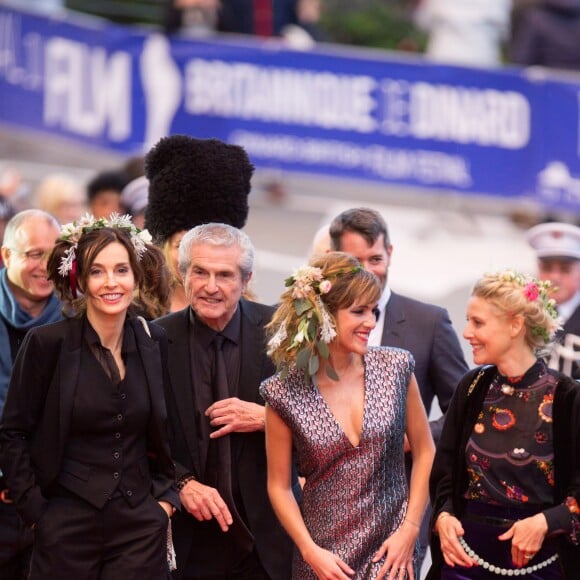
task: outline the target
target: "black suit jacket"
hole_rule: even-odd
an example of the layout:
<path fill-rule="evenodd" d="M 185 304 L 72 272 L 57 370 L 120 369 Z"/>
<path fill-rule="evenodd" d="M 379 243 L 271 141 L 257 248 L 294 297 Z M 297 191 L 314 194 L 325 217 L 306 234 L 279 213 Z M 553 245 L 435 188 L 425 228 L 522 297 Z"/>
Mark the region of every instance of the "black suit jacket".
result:
<path fill-rule="evenodd" d="M 578 336 L 580 336 L 580 306 L 578 306 L 563 326 L 562 330 L 557 333 L 556 340 L 563 344 L 565 340 L 566 335 L 571 334 Z M 573 362 L 571 375 L 573 379 L 580 380 L 580 367 L 577 362 Z"/>
<path fill-rule="evenodd" d="M 468 370 L 458 339 L 446 310 L 440 307 L 402 296 L 393 292 L 387 304 L 381 345 L 405 348 L 413 354 L 415 361 L 415 374 L 426 411 L 430 412 L 433 398 L 437 397 L 440 408 L 445 414 L 455 389 L 461 379 Z M 430 424 L 433 437 L 436 443 L 440 435 L 443 423 L 443 416 Z"/>
<path fill-rule="evenodd" d="M 0 428 L 0 465 L 7 480 L 17 510 L 25 522 L 32 524 L 38 520 L 47 506 L 46 492 L 55 484 L 61 469 L 76 387 L 78 383 L 84 319 L 69 319 L 59 322 L 31 329 L 25 339 L 16 359 Z M 163 499 L 177 505 L 177 495 L 174 489 L 174 467 L 170 454 L 167 432 L 167 417 L 163 388 L 166 351 L 164 332 L 151 326 L 151 338 L 147 335 L 140 322 L 135 319 L 126 323 L 133 325 L 140 357 L 147 380 L 146 386 L 151 400 L 151 414 L 147 431 L 147 446 L 152 482 L 151 494 L 158 499 Z"/>
<path fill-rule="evenodd" d="M 255 538 L 255 545 L 262 564 L 272 579 L 290 579 L 292 546 L 290 539 L 280 525 L 272 509 L 267 493 L 267 473 L 264 432 L 253 432 L 236 435 L 239 439 L 239 457 L 236 465 L 232 465 L 232 475 L 236 478 L 247 516 L 248 526 Z M 192 382 L 191 358 L 189 350 L 190 307 L 159 319 L 155 322 L 165 328 L 169 341 L 169 360 L 170 388 L 166 396 L 170 421 L 173 457 L 176 463 L 177 480 L 189 472 L 203 483 L 203 467 L 201 463 L 194 418 L 195 410 L 194 386 Z M 273 374 L 275 369 L 265 353 L 265 337 L 264 328 L 275 310 L 271 307 L 242 299 L 240 303 L 241 315 L 241 367 L 238 388 L 238 397 L 243 400 L 264 405 L 259 392 L 260 383 Z M 183 512 L 174 518 L 174 541 L 178 559 L 178 571 L 187 561 L 196 537 L 205 533 L 207 522 L 199 522 L 190 514 Z M 216 545 L 216 558 L 223 557 L 220 547 Z"/>
<path fill-rule="evenodd" d="M 580 337 L 580 306 L 578 306 L 563 326 L 564 334 L 574 334 Z"/>
<path fill-rule="evenodd" d="M 580 336 L 580 306 L 573 311 L 571 316 L 565 322 L 563 330 L 564 330 L 564 334 L 575 334 L 576 336 Z"/>

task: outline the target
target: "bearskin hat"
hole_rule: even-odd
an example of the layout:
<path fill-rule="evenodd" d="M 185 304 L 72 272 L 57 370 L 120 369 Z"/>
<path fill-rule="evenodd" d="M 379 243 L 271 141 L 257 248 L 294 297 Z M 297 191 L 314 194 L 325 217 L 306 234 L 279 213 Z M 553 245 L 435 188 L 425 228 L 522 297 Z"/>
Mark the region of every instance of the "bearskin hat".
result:
<path fill-rule="evenodd" d="M 176 232 L 184 230 L 209 222 L 218 222 L 241 228 L 245 225 L 249 211 L 248 198 L 250 191 L 250 181 L 254 168 L 242 147 L 225 143 L 216 139 L 201 140 L 185 135 L 173 135 L 160 140 L 145 157 L 145 171 L 150 183 L 148 204 L 145 214 L 145 226 L 151 233 L 156 243 L 161 244 Z"/>

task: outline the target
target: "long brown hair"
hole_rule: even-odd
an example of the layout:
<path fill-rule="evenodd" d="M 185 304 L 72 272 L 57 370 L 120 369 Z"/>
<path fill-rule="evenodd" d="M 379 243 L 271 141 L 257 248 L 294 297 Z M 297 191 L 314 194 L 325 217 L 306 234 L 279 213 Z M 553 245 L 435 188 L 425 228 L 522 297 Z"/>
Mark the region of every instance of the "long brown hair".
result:
<path fill-rule="evenodd" d="M 127 230 L 115 227 L 103 227 L 82 234 L 75 249 L 75 272 L 63 277 L 59 271 L 66 252 L 74 245 L 72 241 L 63 239 L 58 240 L 49 258 L 47 266 L 48 278 L 54 283 L 56 292 L 63 303 L 66 314 L 70 316 L 80 316 L 86 309 L 86 301 L 83 295 L 78 296 L 74 287 L 76 278 L 76 287 L 81 294 L 85 291 L 91 267 L 97 256 L 104 248 L 113 243 L 120 243 L 127 251 L 137 290 L 136 301 L 146 312 L 150 309 L 161 314 L 167 312 L 169 292 L 169 274 L 162 252 L 150 244 L 146 244 L 146 249 L 140 260 Z"/>
<path fill-rule="evenodd" d="M 321 280 L 310 286 L 299 300 L 304 300 L 309 310 L 303 310 L 297 303 L 296 278 L 292 277 L 287 280 L 288 289 L 281 295 L 280 304 L 271 321 L 266 328 L 270 340 L 268 353 L 278 368 L 288 367 L 295 363 L 298 353 L 305 348 L 310 348 L 313 356 L 317 356 L 321 348 L 321 330 L 325 316 L 329 316 L 331 325 L 337 326 L 335 317 L 338 311 L 349 307 L 358 300 L 370 303 L 377 301 L 381 293 L 380 283 L 374 274 L 363 269 L 359 262 L 351 255 L 341 252 L 330 252 L 313 258 L 308 266 L 319 269 Z M 309 318 L 312 334 L 299 343 L 294 339 L 304 326 L 305 316 Z M 330 289 L 325 292 L 324 284 L 330 285 Z M 275 339 L 276 334 L 281 339 Z"/>

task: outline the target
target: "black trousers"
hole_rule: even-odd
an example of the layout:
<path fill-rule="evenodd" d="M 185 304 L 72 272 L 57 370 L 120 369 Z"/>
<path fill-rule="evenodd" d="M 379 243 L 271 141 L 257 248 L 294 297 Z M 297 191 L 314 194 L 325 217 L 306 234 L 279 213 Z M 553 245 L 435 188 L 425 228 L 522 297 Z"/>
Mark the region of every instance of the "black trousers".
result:
<path fill-rule="evenodd" d="M 213 573 L 206 570 L 206 572 L 195 572 L 195 562 L 181 576 L 177 576 L 177 570 L 173 577 L 179 577 L 183 580 L 270 580 L 270 578 L 263 568 L 255 550 L 246 555 L 232 567 L 229 572 Z"/>
<path fill-rule="evenodd" d="M 32 548 L 33 534 L 31 530 L 24 524 L 18 515 L 13 505 L 5 502 L 8 496 L 4 494 L 0 498 L 0 579 L 5 580 L 25 580 L 28 576 Z"/>
<path fill-rule="evenodd" d="M 148 496 L 143 502 L 134 508 L 130 507 L 122 497 L 115 497 L 106 503 L 101 511 L 72 494 L 52 496 L 47 510 L 36 524 L 31 566 L 30 580 L 60 580 L 64 579 L 85 580 L 166 580 L 169 576 L 166 551 L 168 516 L 152 496 Z"/>
<path fill-rule="evenodd" d="M 199 522 L 184 510 L 180 513 L 176 514 L 173 523 L 174 540 L 177 558 L 177 569 L 173 573 L 173 580 L 269 580 L 269 576 L 264 569 L 255 548 L 249 552 L 239 546 L 230 532 L 223 532 L 220 528 L 215 519 Z"/>

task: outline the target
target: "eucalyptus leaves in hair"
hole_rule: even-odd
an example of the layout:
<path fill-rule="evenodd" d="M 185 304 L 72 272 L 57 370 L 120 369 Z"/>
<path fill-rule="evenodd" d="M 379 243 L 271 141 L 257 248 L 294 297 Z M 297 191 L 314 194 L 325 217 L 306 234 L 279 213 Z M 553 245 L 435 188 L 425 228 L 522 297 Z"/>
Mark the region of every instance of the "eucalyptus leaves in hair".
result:
<path fill-rule="evenodd" d="M 380 294 L 380 286 L 376 278 L 372 273 L 365 271 L 355 258 L 342 252 L 330 252 L 316 259 L 309 265 L 299 269 L 285 281 L 286 290 L 281 297 L 281 304 L 267 328 L 270 335 L 268 346 L 268 353 L 284 379 L 292 365 L 302 371 L 308 381 L 313 381 L 323 362 L 327 376 L 338 381 L 338 376 L 332 364 L 329 346 L 336 338 L 337 332 L 335 317 L 337 310 L 349 307 L 359 298 L 369 302 L 377 301 Z"/>

